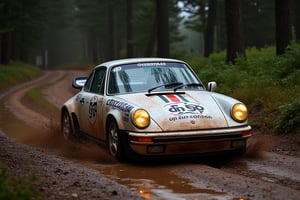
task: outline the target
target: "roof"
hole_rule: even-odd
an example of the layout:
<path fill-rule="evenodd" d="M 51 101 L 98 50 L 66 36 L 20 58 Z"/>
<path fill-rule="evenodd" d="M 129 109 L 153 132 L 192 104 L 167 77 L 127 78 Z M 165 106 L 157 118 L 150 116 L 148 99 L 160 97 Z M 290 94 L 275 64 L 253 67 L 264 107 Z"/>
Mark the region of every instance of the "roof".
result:
<path fill-rule="evenodd" d="M 132 63 L 149 62 L 178 62 L 185 63 L 185 62 L 180 60 L 167 58 L 127 58 L 129 59 L 124 59 L 114 60 L 106 62 L 103 63 L 96 66 L 95 68 L 102 66 L 110 67 L 118 65 L 128 64 Z"/>

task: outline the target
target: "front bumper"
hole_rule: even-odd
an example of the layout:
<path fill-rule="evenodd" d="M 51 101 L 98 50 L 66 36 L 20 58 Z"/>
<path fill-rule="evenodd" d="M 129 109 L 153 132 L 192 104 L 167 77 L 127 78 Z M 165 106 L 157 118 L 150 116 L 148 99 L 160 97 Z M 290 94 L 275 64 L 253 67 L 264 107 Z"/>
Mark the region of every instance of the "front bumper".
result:
<path fill-rule="evenodd" d="M 244 150 L 247 144 L 247 140 L 251 135 L 251 126 L 244 126 L 242 127 L 231 128 L 221 129 L 214 129 L 194 131 L 163 132 L 159 133 L 143 133 L 129 132 L 130 148 L 136 153 L 140 155 L 172 155 L 193 154 L 197 154 L 218 152 L 240 150 Z"/>

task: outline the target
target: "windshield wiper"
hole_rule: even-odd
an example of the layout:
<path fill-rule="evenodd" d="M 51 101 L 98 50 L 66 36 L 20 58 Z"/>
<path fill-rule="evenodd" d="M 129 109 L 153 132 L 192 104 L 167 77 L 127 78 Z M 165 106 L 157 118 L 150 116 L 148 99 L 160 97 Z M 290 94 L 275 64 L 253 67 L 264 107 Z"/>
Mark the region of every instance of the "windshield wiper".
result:
<path fill-rule="evenodd" d="M 173 91 L 176 92 L 176 90 L 181 88 L 184 87 L 188 87 L 199 86 L 203 88 L 204 88 L 202 84 L 200 83 L 190 83 L 188 84 L 182 84 L 176 87 L 175 87 Z"/>
<path fill-rule="evenodd" d="M 173 87 L 177 86 L 178 87 L 184 84 L 180 82 L 175 82 L 173 83 L 165 84 L 154 87 L 149 89 L 148 92 L 149 93 L 153 92 L 152 91 L 161 87 Z"/>

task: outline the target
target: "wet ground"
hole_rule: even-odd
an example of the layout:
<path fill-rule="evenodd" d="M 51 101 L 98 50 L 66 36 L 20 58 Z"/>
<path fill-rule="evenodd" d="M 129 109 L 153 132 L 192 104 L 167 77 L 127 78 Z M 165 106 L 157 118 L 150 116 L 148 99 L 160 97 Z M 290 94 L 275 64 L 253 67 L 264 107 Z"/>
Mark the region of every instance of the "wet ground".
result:
<path fill-rule="evenodd" d="M 251 151 L 243 157 L 226 159 L 216 158 L 208 160 L 208 158 L 171 160 L 156 160 L 152 162 L 142 163 L 120 164 L 111 159 L 104 148 L 93 143 L 75 144 L 63 140 L 59 132 L 59 111 L 50 114 L 41 108 L 36 108 L 33 103 L 23 97 L 30 88 L 41 87 L 44 95 L 49 102 L 58 107 L 75 92 L 70 85 L 74 76 L 84 74 L 79 71 L 50 71 L 38 80 L 12 91 L 5 92 L 0 95 L 0 127 L 3 132 L 21 143 L 49 150 L 57 155 L 80 165 L 84 168 L 92 169 L 114 181 L 125 186 L 145 199 L 300 199 L 300 160 L 298 156 L 266 152 L 270 148 L 270 144 L 275 142 L 273 137 L 266 137 L 254 136 L 251 142 Z"/>

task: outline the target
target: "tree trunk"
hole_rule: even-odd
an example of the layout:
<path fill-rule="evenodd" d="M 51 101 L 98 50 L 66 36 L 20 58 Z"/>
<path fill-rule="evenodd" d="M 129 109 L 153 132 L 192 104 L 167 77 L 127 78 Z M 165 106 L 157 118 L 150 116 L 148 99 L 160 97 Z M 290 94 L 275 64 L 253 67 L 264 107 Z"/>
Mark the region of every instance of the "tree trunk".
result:
<path fill-rule="evenodd" d="M 108 15 L 108 33 L 109 38 L 108 51 L 108 59 L 111 60 L 115 59 L 115 51 L 114 34 L 114 12 L 113 3 L 111 3 L 109 4 Z"/>
<path fill-rule="evenodd" d="M 156 15 L 153 20 L 153 23 L 151 31 L 148 38 L 147 45 L 145 50 L 144 57 L 150 57 L 152 56 L 154 51 L 156 38 L 156 34 L 157 30 L 156 31 L 157 24 L 157 20 Z"/>
<path fill-rule="evenodd" d="M 297 42 L 300 42 L 300 14 L 296 13 L 300 10 L 300 4 L 299 0 L 294 0 L 293 3 L 293 7 L 292 5 L 293 9 L 294 17 L 295 22 L 294 20 L 295 30 L 295 37 L 297 38 L 295 38 Z"/>
<path fill-rule="evenodd" d="M 170 56 L 169 41 L 169 21 L 168 4 L 168 0 L 156 0 L 156 6 L 157 26 L 157 56 L 160 57 L 168 57 Z"/>
<path fill-rule="evenodd" d="M 7 65 L 8 65 L 10 61 L 10 57 L 9 52 L 10 52 L 9 43 L 9 33 L 5 33 L 1 35 L 1 45 L 0 43 L 1 48 L 0 53 L 1 51 L 1 60 L 0 64 Z"/>
<path fill-rule="evenodd" d="M 126 18 L 127 24 L 127 56 L 128 58 L 133 57 L 133 46 L 132 41 L 133 37 L 132 30 L 132 0 L 127 0 L 127 20 Z"/>
<path fill-rule="evenodd" d="M 98 59 L 98 42 L 96 33 L 93 32 L 91 37 L 91 41 L 92 55 L 91 54 L 92 58 L 92 62 L 95 64 L 99 62 Z"/>
<path fill-rule="evenodd" d="M 209 7 L 207 24 L 205 32 L 205 35 L 204 40 L 205 38 L 204 47 L 204 56 L 207 57 L 213 52 L 214 42 L 214 32 L 216 16 L 216 10 L 217 4 L 216 0 L 210 0 L 209 3 Z"/>
<path fill-rule="evenodd" d="M 242 29 L 241 5 L 241 0 L 226 0 L 225 3 L 226 22 L 227 30 L 227 55 L 226 62 L 229 63 L 235 63 L 235 61 L 238 55 L 240 55 L 245 56 L 244 37 Z"/>
<path fill-rule="evenodd" d="M 1 48 L 0 53 L 1 51 L 0 60 L 0 64 L 7 65 L 9 64 L 10 60 L 10 32 L 6 31 L 4 33 L 0 34 L 0 46 Z M 4 18 L 7 18 L 10 14 L 10 7 L 8 3 L 4 3 L 3 10 L 2 16 L 3 14 Z M 6 22 L 5 25 L 3 25 L 7 27 L 0 27 L 3 28 L 8 28 L 9 25 Z"/>
<path fill-rule="evenodd" d="M 291 23 L 291 5 L 290 0 L 276 0 L 275 3 L 275 9 L 276 17 L 275 15 L 276 21 L 276 54 L 279 55 L 284 53 L 292 38 Z"/>

